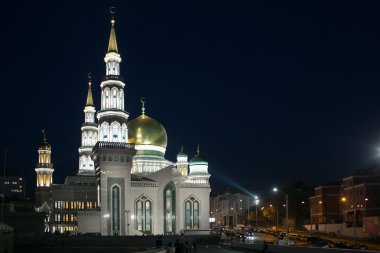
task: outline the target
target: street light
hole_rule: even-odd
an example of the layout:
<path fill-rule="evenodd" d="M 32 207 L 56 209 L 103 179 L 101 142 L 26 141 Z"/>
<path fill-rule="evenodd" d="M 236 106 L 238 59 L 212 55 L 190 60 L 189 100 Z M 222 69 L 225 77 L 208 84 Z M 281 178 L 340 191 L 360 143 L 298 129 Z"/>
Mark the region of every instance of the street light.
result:
<path fill-rule="evenodd" d="M 286 207 L 286 233 L 290 232 L 289 231 L 289 227 L 288 220 L 289 222 L 288 211 L 288 193 L 284 192 L 286 195 L 286 205 L 285 203 Z M 278 188 L 276 187 L 274 187 L 273 190 L 274 192 L 278 192 Z M 277 221 L 278 223 L 278 219 L 277 217 Z M 278 214 L 277 215 L 278 217 Z"/>
<path fill-rule="evenodd" d="M 259 200 L 257 196 L 255 196 L 255 200 L 256 210 L 256 218 L 255 222 L 256 224 L 256 228 L 259 226 L 257 225 L 258 223 L 257 219 L 258 217 L 257 207 L 259 203 Z"/>

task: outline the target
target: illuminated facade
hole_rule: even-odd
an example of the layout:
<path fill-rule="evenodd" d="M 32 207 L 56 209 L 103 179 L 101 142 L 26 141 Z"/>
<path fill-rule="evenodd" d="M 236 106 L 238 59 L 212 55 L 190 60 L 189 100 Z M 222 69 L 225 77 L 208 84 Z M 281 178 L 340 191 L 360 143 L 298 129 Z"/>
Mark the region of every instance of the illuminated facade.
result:
<path fill-rule="evenodd" d="M 108 49 L 104 59 L 106 64 L 106 74 L 101 83 L 101 110 L 97 113 L 98 123 L 98 141 L 92 150 L 92 154 L 97 182 L 97 201 L 100 207 L 99 211 L 84 211 L 78 212 L 78 232 L 85 233 L 99 233 L 103 235 L 176 234 L 186 230 L 197 231 L 207 230 L 209 226 L 209 195 L 210 191 L 208 167 L 208 163 L 200 157 L 199 148 L 196 156 L 188 162 L 188 156 L 181 150 L 177 157 L 177 163 L 164 159 L 167 145 L 167 134 L 163 125 L 146 114 L 145 102 L 142 98 L 142 114 L 135 119 L 128 121 L 129 114 L 124 110 L 124 92 L 125 85 L 120 73 L 120 67 L 121 57 L 118 50 L 115 31 L 115 20 L 112 19 Z"/>
<path fill-rule="evenodd" d="M 99 233 L 106 235 L 177 234 L 187 230 L 200 233 L 209 229 L 209 195 L 211 190 L 209 182 L 208 163 L 200 157 L 199 147 L 196 155 L 189 161 L 182 148 L 175 163 L 164 158 L 168 141 L 164 126 L 146 114 L 145 102 L 142 98 L 142 114 L 129 122 L 129 115 L 124 108 L 125 101 L 124 80 L 120 73 L 120 64 L 122 60 L 116 41 L 115 21 L 112 17 L 108 49 L 104 58 L 106 68 L 105 75 L 100 84 L 101 91 L 100 110 L 96 112 L 92 96 L 92 84 L 90 79 L 85 110 L 85 121 L 81 128 L 82 136 L 81 146 L 79 150 L 79 166 L 77 176 L 67 177 L 63 185 L 54 184 L 50 188 L 50 195 L 45 198 L 48 205 L 50 231 L 71 231 L 81 233 Z M 95 123 L 95 112 L 97 119 Z"/>

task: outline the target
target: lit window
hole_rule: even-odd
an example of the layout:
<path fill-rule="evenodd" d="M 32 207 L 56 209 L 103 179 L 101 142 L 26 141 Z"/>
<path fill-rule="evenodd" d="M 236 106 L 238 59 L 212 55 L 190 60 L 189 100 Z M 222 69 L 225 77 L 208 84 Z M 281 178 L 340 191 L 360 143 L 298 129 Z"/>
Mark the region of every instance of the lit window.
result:
<path fill-rule="evenodd" d="M 185 201 L 185 223 L 186 229 L 199 229 L 199 203 L 194 197 L 190 197 L 189 199 Z"/>
<path fill-rule="evenodd" d="M 127 129 L 124 127 L 122 129 L 122 142 L 126 142 Z"/>
<path fill-rule="evenodd" d="M 113 104 L 113 108 L 117 108 L 117 101 L 116 103 L 117 99 L 116 100 L 117 96 L 117 92 L 115 88 L 112 92 L 113 94 L 112 102 Z"/>
<path fill-rule="evenodd" d="M 102 126 L 103 132 L 103 141 L 108 141 L 108 132 L 109 134 L 108 126 L 109 125 L 105 124 Z"/>
<path fill-rule="evenodd" d="M 113 128 L 112 132 L 113 134 L 113 141 L 116 142 L 118 141 L 118 125 L 114 124 L 116 125 L 113 125 L 112 130 Z"/>
<path fill-rule="evenodd" d="M 109 101 L 110 103 L 109 98 L 109 90 L 106 90 L 105 94 L 105 98 L 106 106 L 105 107 L 106 109 L 109 108 Z"/>

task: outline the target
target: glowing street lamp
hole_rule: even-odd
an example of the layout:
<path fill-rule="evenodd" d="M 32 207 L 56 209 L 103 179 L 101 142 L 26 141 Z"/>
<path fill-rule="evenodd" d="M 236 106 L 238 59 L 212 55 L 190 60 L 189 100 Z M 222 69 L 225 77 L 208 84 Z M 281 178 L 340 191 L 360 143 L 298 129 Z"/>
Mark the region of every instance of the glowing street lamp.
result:
<path fill-rule="evenodd" d="M 258 217 L 258 214 L 257 207 L 259 203 L 259 200 L 257 196 L 255 196 L 255 200 L 256 210 L 256 217 L 255 224 L 257 229 L 258 225 L 258 219 L 257 221 Z"/>
<path fill-rule="evenodd" d="M 286 231 L 288 234 L 289 230 L 288 221 L 289 221 L 288 216 L 288 193 L 285 192 L 286 196 L 286 205 L 285 203 L 286 207 Z M 278 188 L 276 187 L 274 187 L 273 190 L 273 192 L 278 192 Z M 277 211 L 277 227 L 278 225 L 278 209 Z"/>

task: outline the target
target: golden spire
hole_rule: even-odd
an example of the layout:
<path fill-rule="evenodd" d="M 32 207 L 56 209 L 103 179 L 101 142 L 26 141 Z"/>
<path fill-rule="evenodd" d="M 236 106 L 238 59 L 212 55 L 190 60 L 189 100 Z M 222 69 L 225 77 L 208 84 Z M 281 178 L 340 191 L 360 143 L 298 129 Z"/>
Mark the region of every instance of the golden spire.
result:
<path fill-rule="evenodd" d="M 114 8 L 116 7 L 111 7 L 110 10 L 111 16 L 112 14 L 111 21 L 111 29 L 109 41 L 108 49 L 107 53 L 114 52 L 118 53 L 117 43 L 116 40 L 115 28 L 114 26 L 115 22 L 114 15 L 115 13 Z"/>
<path fill-rule="evenodd" d="M 92 75 L 90 72 L 88 75 L 89 80 L 88 85 L 89 85 L 88 90 L 87 100 L 86 103 L 86 108 L 87 106 L 91 106 L 95 105 L 93 103 L 93 99 L 91 87 L 91 79 Z"/>
<path fill-rule="evenodd" d="M 42 142 L 45 143 L 47 142 L 46 136 L 45 129 L 42 129 Z"/>
<path fill-rule="evenodd" d="M 199 157 L 200 152 L 200 148 L 198 143 L 197 150 L 197 154 Z"/>

